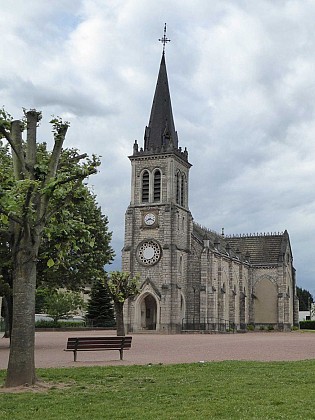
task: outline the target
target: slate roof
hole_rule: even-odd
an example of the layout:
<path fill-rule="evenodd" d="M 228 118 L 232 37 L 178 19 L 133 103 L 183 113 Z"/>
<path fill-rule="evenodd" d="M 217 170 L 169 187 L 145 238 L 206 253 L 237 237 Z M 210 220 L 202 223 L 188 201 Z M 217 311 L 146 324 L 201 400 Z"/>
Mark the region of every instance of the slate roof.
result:
<path fill-rule="evenodd" d="M 242 236 L 235 236 L 226 238 L 232 248 L 240 250 L 242 254 L 249 253 L 250 257 L 250 261 L 253 265 L 274 264 L 283 261 L 283 256 L 289 243 L 289 236 L 286 230 L 284 233 L 272 234 L 265 234 Z"/>
<path fill-rule="evenodd" d="M 217 233 L 202 227 L 194 222 L 193 231 L 194 236 L 200 241 L 209 240 L 209 248 L 218 250 L 220 253 L 228 255 L 233 258 L 238 258 L 241 260 L 247 260 L 253 265 L 273 265 L 283 261 L 283 256 L 287 248 L 290 244 L 288 232 L 269 234 L 253 234 L 245 235 L 223 236 Z"/>
<path fill-rule="evenodd" d="M 144 143 L 144 150 L 154 150 L 158 151 L 162 149 L 162 147 L 166 149 L 170 146 L 176 149 L 178 148 L 178 138 L 174 122 L 167 74 L 164 51 L 163 52 L 153 101 L 150 116 L 149 123 L 145 130 Z"/>

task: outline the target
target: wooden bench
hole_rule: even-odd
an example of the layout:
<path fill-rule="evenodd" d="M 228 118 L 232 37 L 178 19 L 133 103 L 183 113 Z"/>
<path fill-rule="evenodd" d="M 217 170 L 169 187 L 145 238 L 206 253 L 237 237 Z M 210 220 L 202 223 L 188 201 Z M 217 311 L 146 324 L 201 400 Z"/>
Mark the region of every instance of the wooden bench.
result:
<path fill-rule="evenodd" d="M 119 350 L 120 354 L 120 360 L 123 360 L 123 350 L 128 350 L 131 348 L 132 336 L 116 336 L 112 337 L 108 336 L 106 337 L 72 337 L 68 338 L 66 351 L 73 351 L 74 355 L 74 361 L 78 360 L 77 359 L 77 351 L 92 351 L 115 350 Z"/>

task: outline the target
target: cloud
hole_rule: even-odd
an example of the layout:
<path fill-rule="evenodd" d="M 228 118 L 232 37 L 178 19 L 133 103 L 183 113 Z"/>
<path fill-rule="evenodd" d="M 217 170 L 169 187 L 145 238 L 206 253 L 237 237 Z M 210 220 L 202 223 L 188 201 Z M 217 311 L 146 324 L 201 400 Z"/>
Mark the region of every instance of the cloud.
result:
<path fill-rule="evenodd" d="M 124 236 L 124 213 L 130 201 L 130 163 L 127 156 L 132 153 L 132 146 L 135 139 L 142 143 L 144 128 L 148 122 L 161 54 L 161 46 L 157 40 L 163 35 L 164 22 L 168 23 L 168 36 L 171 40 L 166 49 L 166 57 L 175 123 L 181 147 L 187 146 L 192 167 L 190 177 L 190 207 L 196 221 L 218 231 L 224 226 L 226 233 L 272 232 L 287 229 L 290 234 L 299 284 L 314 293 L 313 240 L 315 236 L 313 180 L 315 176 L 315 150 L 313 146 L 315 131 L 315 81 L 314 32 L 315 4 L 312 0 L 256 1 L 242 0 L 238 1 L 226 0 L 214 2 L 180 0 L 152 2 L 141 0 L 118 0 L 114 2 L 98 0 L 62 0 L 55 2 L 32 1 L 32 7 L 26 2 L 19 0 L 2 4 L 0 23 L 5 29 L 2 34 L 0 72 L 0 91 L 2 102 L 11 114 L 20 116 L 22 107 L 43 109 L 44 118 L 40 130 L 45 141 L 50 135 L 49 120 L 51 115 L 61 115 L 72 122 L 67 137 L 67 146 L 103 156 L 101 172 L 90 179 L 104 213 L 108 215 L 117 257 L 117 269 Z"/>

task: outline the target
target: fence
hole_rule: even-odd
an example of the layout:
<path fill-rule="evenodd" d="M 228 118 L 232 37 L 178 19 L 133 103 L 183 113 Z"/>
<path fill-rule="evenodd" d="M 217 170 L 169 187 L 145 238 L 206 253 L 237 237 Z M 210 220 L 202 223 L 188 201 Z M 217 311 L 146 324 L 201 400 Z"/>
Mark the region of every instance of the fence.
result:
<path fill-rule="evenodd" d="M 230 332 L 235 332 L 236 327 L 234 323 L 228 320 L 217 318 L 191 318 L 185 319 L 185 317 L 182 321 L 182 330 L 191 331 L 198 331 L 219 332 L 223 333 Z"/>

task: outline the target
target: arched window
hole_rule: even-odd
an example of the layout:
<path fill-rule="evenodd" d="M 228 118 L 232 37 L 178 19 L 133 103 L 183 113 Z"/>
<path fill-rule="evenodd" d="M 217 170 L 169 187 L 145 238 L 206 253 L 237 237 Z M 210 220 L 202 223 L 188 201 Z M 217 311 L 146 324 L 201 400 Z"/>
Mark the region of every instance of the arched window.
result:
<path fill-rule="evenodd" d="M 182 174 L 181 181 L 181 195 L 180 202 L 181 206 L 184 206 L 185 204 L 185 200 L 184 202 L 185 196 L 185 176 L 186 175 Z"/>
<path fill-rule="evenodd" d="M 149 172 L 146 170 L 145 170 L 142 175 L 142 202 L 148 202 L 149 200 Z"/>
<path fill-rule="evenodd" d="M 159 202 L 161 199 L 161 172 L 158 168 L 154 173 L 154 202 Z"/>
<path fill-rule="evenodd" d="M 180 193 L 181 185 L 180 173 L 179 170 L 176 174 L 176 203 L 179 204 L 180 204 L 180 203 L 181 191 Z"/>

